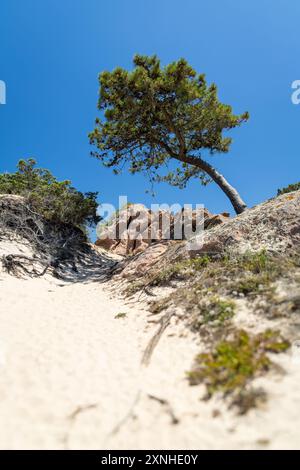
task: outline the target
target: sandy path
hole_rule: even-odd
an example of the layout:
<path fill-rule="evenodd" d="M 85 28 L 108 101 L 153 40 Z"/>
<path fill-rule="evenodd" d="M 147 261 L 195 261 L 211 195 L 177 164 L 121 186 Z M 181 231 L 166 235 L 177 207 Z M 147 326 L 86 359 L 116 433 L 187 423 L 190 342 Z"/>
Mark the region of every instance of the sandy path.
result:
<path fill-rule="evenodd" d="M 51 278 L 22 280 L 6 275 L 0 275 L 0 449 L 40 448 L 52 448 L 120 448 L 185 449 L 230 448 L 299 447 L 300 409 L 299 385 L 300 367 L 296 365 L 294 372 L 285 379 L 270 381 L 268 387 L 274 396 L 271 409 L 255 411 L 245 418 L 238 418 L 225 410 L 221 401 L 205 403 L 199 400 L 202 393 L 201 388 L 188 386 L 185 375 L 198 348 L 195 338 L 178 325 L 172 325 L 165 333 L 155 351 L 149 367 L 141 366 L 142 353 L 157 326 L 147 322 L 149 315 L 141 306 L 123 304 L 121 300 L 112 297 L 106 283 L 75 283 L 65 284 Z M 222 412 L 218 418 L 212 418 L 212 412 L 216 407 Z M 119 312 L 127 312 L 126 318 L 114 318 Z M 287 389 L 291 397 L 287 401 Z"/>
<path fill-rule="evenodd" d="M 124 447 L 128 446 L 127 424 L 124 420 L 134 403 L 138 404 L 144 398 L 143 387 L 145 379 L 145 370 L 141 365 L 142 352 L 153 329 L 147 333 L 145 312 L 131 309 L 118 300 L 112 300 L 106 285 L 93 283 L 68 285 L 49 279 L 37 279 L 21 280 L 6 276 L 1 282 L 0 345 L 1 356 L 0 389 L 0 448 L 79 448 Z M 146 412 L 165 407 L 150 397 Z M 114 318 L 119 312 L 127 312 L 126 318 Z M 137 435 L 131 441 L 131 445 L 139 445 Z M 153 436 L 157 446 L 161 445 L 161 438 Z M 170 416 L 166 410 L 166 420 L 171 421 Z M 147 444 L 142 438 L 141 446 Z M 169 371 L 161 369 L 164 374 Z"/>

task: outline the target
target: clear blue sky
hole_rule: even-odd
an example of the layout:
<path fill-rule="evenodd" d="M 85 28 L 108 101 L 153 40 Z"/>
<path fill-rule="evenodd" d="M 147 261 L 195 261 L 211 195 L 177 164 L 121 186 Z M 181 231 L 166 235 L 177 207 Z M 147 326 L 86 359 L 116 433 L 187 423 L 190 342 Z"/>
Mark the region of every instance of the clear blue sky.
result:
<path fill-rule="evenodd" d="M 233 132 L 234 142 L 229 154 L 212 157 L 215 164 L 238 189 L 248 204 L 253 205 L 276 194 L 277 188 L 300 180 L 299 139 L 300 107 L 291 103 L 291 82 L 300 78 L 299 32 L 300 0 L 53 0 L 0 0 L 0 80 L 5 80 L 7 87 L 7 104 L 0 106 L 0 171 L 13 171 L 19 158 L 33 156 L 37 158 L 40 166 L 49 168 L 60 179 L 71 179 L 74 185 L 84 191 L 99 191 L 101 201 L 116 203 L 119 194 L 127 194 L 129 201 L 147 203 L 156 202 L 203 203 L 212 211 L 232 210 L 230 204 L 220 190 L 213 184 L 205 188 L 194 182 L 184 191 L 164 184 L 156 187 L 156 196 L 153 200 L 144 190 L 149 186 L 142 175 L 113 175 L 110 169 L 103 168 L 98 161 L 89 156 L 90 150 L 87 135 L 92 128 L 97 114 L 98 73 L 103 70 L 110 70 L 119 65 L 130 69 L 134 53 L 157 54 L 164 64 L 183 56 L 200 72 L 205 72 L 209 82 L 214 81 L 218 86 L 220 99 L 232 105 L 236 114 L 248 110 L 251 116 L 250 121 Z"/>

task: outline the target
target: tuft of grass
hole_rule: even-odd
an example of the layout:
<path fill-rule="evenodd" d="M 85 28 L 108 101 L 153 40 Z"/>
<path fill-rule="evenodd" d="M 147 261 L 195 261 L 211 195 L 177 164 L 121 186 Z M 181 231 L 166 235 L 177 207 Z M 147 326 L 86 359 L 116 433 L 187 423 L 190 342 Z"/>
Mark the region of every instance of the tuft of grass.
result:
<path fill-rule="evenodd" d="M 188 373 L 188 377 L 190 385 L 205 384 L 207 392 L 207 399 L 217 392 L 221 392 L 225 396 L 231 395 L 231 405 L 237 405 L 246 402 L 241 401 L 247 389 L 248 384 L 256 377 L 268 371 L 273 364 L 267 353 L 279 353 L 285 351 L 290 347 L 290 343 L 281 336 L 279 331 L 268 329 L 262 333 L 252 336 L 244 330 L 235 330 L 232 338 L 219 341 L 211 350 L 206 353 L 199 354 L 196 358 L 194 368 Z M 252 402 L 248 399 L 248 403 Z"/>
<path fill-rule="evenodd" d="M 168 283 L 174 279 L 187 279 L 193 275 L 196 272 L 201 270 L 207 266 L 211 260 L 210 257 L 205 255 L 205 256 L 179 261 L 170 266 L 155 273 L 149 283 L 149 285 L 154 286 L 163 285 Z"/>
<path fill-rule="evenodd" d="M 254 253 L 247 252 L 242 256 L 240 261 L 241 265 L 244 269 L 253 273 L 254 274 L 258 274 L 266 271 L 269 269 L 273 268 L 273 261 L 271 257 L 267 254 L 266 250 L 262 250 Z"/>
<path fill-rule="evenodd" d="M 225 299 L 230 302 L 230 298 L 241 295 L 241 294 L 252 302 L 251 307 L 259 311 L 267 317 L 273 318 L 285 315 L 287 311 L 286 304 L 280 303 L 276 296 L 276 286 L 275 282 L 279 279 L 292 280 L 300 283 L 297 277 L 297 270 L 300 266 L 299 253 L 287 255 L 274 255 L 263 250 L 259 252 L 248 252 L 242 255 L 236 256 L 228 254 L 221 259 L 215 259 L 206 257 L 182 261 L 174 264 L 172 268 L 159 274 L 159 279 L 165 281 L 175 276 L 185 279 L 184 285 L 178 286 L 164 300 L 163 304 L 159 301 L 151 303 L 151 312 L 158 313 L 171 305 L 180 307 L 186 312 L 189 325 L 194 329 L 200 329 L 204 333 L 203 325 L 214 325 L 214 318 L 216 325 L 222 325 L 223 315 L 223 307 L 222 303 L 216 306 L 215 313 L 214 299 Z M 151 279 L 152 285 L 159 284 L 157 280 L 157 273 Z M 292 312 L 293 305 L 290 301 L 289 306 Z M 139 282 L 145 282 L 144 278 Z"/>
<path fill-rule="evenodd" d="M 175 279 L 184 281 L 188 283 L 188 291 L 195 290 L 200 294 L 200 292 L 209 290 L 219 295 L 229 295 L 236 291 L 245 295 L 251 294 L 252 296 L 261 294 L 261 284 L 263 293 L 270 288 L 270 284 L 279 278 L 289 276 L 295 268 L 300 266 L 300 255 L 296 253 L 292 256 L 276 255 L 268 253 L 265 249 L 258 252 L 247 252 L 241 255 L 225 254 L 221 259 L 208 256 L 202 256 L 190 259 L 186 259 L 174 262 L 166 267 L 156 266 L 152 269 L 142 278 L 128 286 L 126 290 L 127 296 L 148 287 L 161 286 L 168 284 Z M 185 286 L 180 294 L 180 288 L 176 290 L 179 303 L 181 302 L 181 296 L 184 303 L 187 292 L 187 288 Z"/>
<path fill-rule="evenodd" d="M 117 319 L 125 318 L 127 315 L 127 313 L 125 312 L 121 312 L 117 314 L 116 314 L 114 318 Z"/>
<path fill-rule="evenodd" d="M 232 287 L 235 292 L 245 295 L 245 296 L 262 293 L 268 289 L 269 289 L 271 281 L 269 275 L 265 274 L 252 275 L 244 277 L 246 278 L 241 278 L 236 284 L 234 283 Z"/>

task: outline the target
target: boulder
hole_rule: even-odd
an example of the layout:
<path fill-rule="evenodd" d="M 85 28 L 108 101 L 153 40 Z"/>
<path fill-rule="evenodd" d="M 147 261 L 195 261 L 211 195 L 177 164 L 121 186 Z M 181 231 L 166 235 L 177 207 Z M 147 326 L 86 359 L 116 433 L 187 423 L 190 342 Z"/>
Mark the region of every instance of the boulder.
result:
<path fill-rule="evenodd" d="M 109 224 L 101 229 L 96 245 L 115 253 L 123 256 L 136 254 L 147 250 L 149 246 L 159 241 L 178 240 L 188 239 L 195 234 L 196 227 L 210 228 L 216 225 L 223 223 L 228 218 L 229 214 L 224 213 L 219 215 L 213 215 L 206 209 L 198 209 L 184 208 L 182 211 L 175 214 L 164 210 L 160 210 L 155 212 L 150 210 L 141 204 L 133 204 L 121 210 Z"/>

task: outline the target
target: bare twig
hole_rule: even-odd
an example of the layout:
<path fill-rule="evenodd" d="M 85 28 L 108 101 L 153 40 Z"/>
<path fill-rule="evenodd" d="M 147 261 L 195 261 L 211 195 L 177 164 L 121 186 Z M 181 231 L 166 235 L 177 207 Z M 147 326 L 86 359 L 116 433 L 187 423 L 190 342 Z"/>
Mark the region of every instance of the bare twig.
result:
<path fill-rule="evenodd" d="M 132 417 L 134 416 L 134 412 L 135 408 L 139 401 L 141 396 L 141 390 L 138 390 L 138 391 L 131 406 L 129 410 L 119 423 L 114 427 L 110 434 L 110 435 L 114 435 L 119 432 L 119 431 L 124 424 Z"/>
<path fill-rule="evenodd" d="M 155 396 L 151 394 L 148 394 L 148 397 L 151 399 L 156 401 L 166 408 L 167 413 L 169 414 L 171 419 L 173 425 L 174 424 L 175 425 L 179 423 L 179 419 L 176 416 L 169 402 L 165 399 Z"/>
<path fill-rule="evenodd" d="M 157 331 L 151 339 L 148 344 L 144 352 L 142 360 L 142 364 L 146 366 L 148 366 L 150 362 L 152 354 L 160 339 L 162 335 L 166 329 L 169 325 L 171 318 L 175 313 L 174 311 L 170 312 L 167 312 L 159 321 L 160 325 Z"/>

